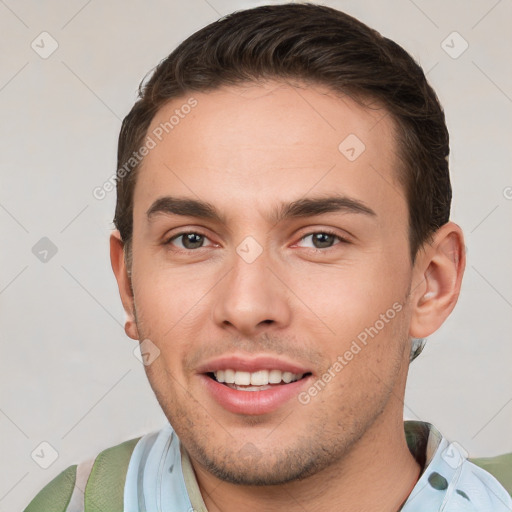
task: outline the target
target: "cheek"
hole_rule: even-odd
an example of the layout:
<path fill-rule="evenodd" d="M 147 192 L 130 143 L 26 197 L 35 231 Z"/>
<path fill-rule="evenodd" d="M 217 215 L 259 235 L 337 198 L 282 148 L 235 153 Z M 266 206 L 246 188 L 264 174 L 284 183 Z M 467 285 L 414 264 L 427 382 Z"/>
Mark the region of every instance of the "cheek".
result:
<path fill-rule="evenodd" d="M 155 390 L 160 386 L 180 386 L 174 379 L 178 380 L 183 387 L 185 378 L 183 374 L 184 360 L 188 353 L 198 351 L 197 346 L 205 337 L 204 327 L 211 315 L 211 306 L 209 291 L 212 287 L 208 276 L 186 269 L 159 268 L 153 263 L 145 266 L 141 259 L 140 268 L 144 269 L 144 275 L 134 274 L 134 291 L 139 333 L 141 337 L 150 339 L 158 348 L 160 355 L 150 367 L 146 367 L 147 375 Z"/>
<path fill-rule="evenodd" d="M 201 309 L 201 302 L 210 287 L 209 282 L 204 275 L 199 274 L 192 269 L 186 269 L 166 268 L 154 261 L 145 262 L 141 260 L 139 267 L 142 271 L 138 274 L 135 269 L 133 283 L 135 299 L 140 322 L 145 328 L 161 337 L 165 337 L 174 330 L 183 330 L 197 315 Z"/>
<path fill-rule="evenodd" d="M 407 278 L 402 270 L 399 272 L 383 261 L 368 258 L 368 264 L 364 265 L 357 262 L 348 266 L 328 269 L 323 268 L 313 273 L 305 274 L 295 280 L 294 290 L 301 303 L 298 308 L 305 310 L 299 315 L 313 325 L 317 323 L 324 328 L 324 334 L 329 334 L 338 339 L 351 340 L 375 325 L 384 336 L 393 335 L 391 328 L 396 328 L 398 317 L 403 316 L 402 312 L 407 290 Z"/>

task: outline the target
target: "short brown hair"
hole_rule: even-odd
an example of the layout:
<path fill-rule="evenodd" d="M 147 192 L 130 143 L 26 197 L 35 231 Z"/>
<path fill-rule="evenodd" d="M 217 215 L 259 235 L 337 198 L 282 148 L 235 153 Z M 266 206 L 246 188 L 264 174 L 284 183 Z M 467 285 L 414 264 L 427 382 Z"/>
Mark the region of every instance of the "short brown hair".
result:
<path fill-rule="evenodd" d="M 296 80 L 324 85 L 336 92 L 374 100 L 383 105 L 395 122 L 397 135 L 397 148 L 402 165 L 397 174 L 405 192 L 409 213 L 410 260 L 414 261 L 417 251 L 437 229 L 450 219 L 451 188 L 448 167 L 449 137 L 442 108 L 435 93 L 427 81 L 421 68 L 403 48 L 349 15 L 329 7 L 310 4 L 285 4 L 259 7 L 230 14 L 198 31 L 184 41 L 164 60 L 157 66 L 148 82 L 139 86 L 139 98 L 122 123 L 118 148 L 117 199 L 114 222 L 125 244 L 125 252 L 131 253 L 131 242 L 133 227 L 133 197 L 139 163 L 130 157 L 142 145 L 151 122 L 158 110 L 170 100 L 197 91 L 207 91 L 226 86 L 269 79 L 276 80 Z M 133 161 L 128 171 L 120 175 L 119 171 Z"/>

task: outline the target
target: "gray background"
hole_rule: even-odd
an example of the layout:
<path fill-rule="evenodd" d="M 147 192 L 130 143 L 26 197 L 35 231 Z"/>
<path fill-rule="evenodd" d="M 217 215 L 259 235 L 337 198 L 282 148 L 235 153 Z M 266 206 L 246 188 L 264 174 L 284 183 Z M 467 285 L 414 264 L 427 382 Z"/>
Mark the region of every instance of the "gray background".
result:
<path fill-rule="evenodd" d="M 133 354 L 137 344 L 123 333 L 124 315 L 109 260 L 108 241 L 115 204 L 115 191 L 100 202 L 91 193 L 115 172 L 117 138 L 121 120 L 132 105 L 140 79 L 189 34 L 232 10 L 268 3 L 247 0 L 131 1 L 0 1 L 0 109 L 0 159 L 1 163 L 0 220 L 2 247 L 0 254 L 0 379 L 0 511 L 20 511 L 43 485 L 71 464 L 90 458 L 102 449 L 160 427 L 165 420 L 147 382 L 143 367 Z M 405 402 L 405 416 L 433 422 L 449 439 L 456 440 L 474 457 L 512 451 L 511 310 L 512 306 L 511 153 L 512 73 L 510 63 L 512 4 L 510 0 L 451 1 L 397 0 L 384 2 L 331 0 L 323 3 L 348 12 L 400 43 L 421 63 L 444 105 L 452 140 L 453 218 L 465 230 L 469 261 L 458 306 L 443 327 L 430 339 L 424 353 L 412 365 Z M 52 48 L 49 36 L 38 36 L 46 30 L 59 46 L 46 60 L 39 54 Z M 49 245 L 48 238 L 58 252 L 40 253 Z"/>

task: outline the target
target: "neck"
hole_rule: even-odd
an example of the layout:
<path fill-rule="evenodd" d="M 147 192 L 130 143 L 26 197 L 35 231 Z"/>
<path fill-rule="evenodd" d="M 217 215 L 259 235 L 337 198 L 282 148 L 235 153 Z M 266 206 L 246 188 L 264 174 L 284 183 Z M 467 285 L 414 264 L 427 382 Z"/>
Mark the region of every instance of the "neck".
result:
<path fill-rule="evenodd" d="M 385 411 L 366 432 L 339 461 L 311 477 L 277 486 L 261 487 L 235 485 L 219 480 L 195 462 L 191 460 L 203 498 L 209 512 L 247 512 L 256 510 L 277 511 L 286 510 L 292 512 L 338 510 L 345 512 L 365 511 L 370 512 L 397 512 L 406 500 L 417 481 L 421 472 L 420 466 L 411 454 L 407 446 L 400 410 L 400 418 L 390 423 Z"/>

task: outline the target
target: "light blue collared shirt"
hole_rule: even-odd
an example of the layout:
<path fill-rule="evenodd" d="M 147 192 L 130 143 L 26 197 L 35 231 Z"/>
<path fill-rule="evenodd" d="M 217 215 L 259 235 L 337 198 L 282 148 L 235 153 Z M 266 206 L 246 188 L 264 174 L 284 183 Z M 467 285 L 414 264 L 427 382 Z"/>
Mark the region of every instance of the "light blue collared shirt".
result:
<path fill-rule="evenodd" d="M 425 468 L 407 500 L 402 507 L 401 512 L 512 512 L 512 498 L 499 482 L 489 473 L 469 461 L 460 445 L 448 442 L 432 424 L 406 421 L 404 425 L 410 449 L 418 460 L 425 459 Z M 201 512 L 206 510 L 192 471 L 187 471 L 187 485 L 185 481 L 179 440 L 169 423 L 159 431 L 147 434 L 139 440 L 132 454 L 127 473 L 124 492 L 124 512 Z M 194 489 L 191 502 L 189 489 Z M 424 453 L 416 453 L 421 449 Z M 426 432 L 426 438 L 421 432 Z"/>

